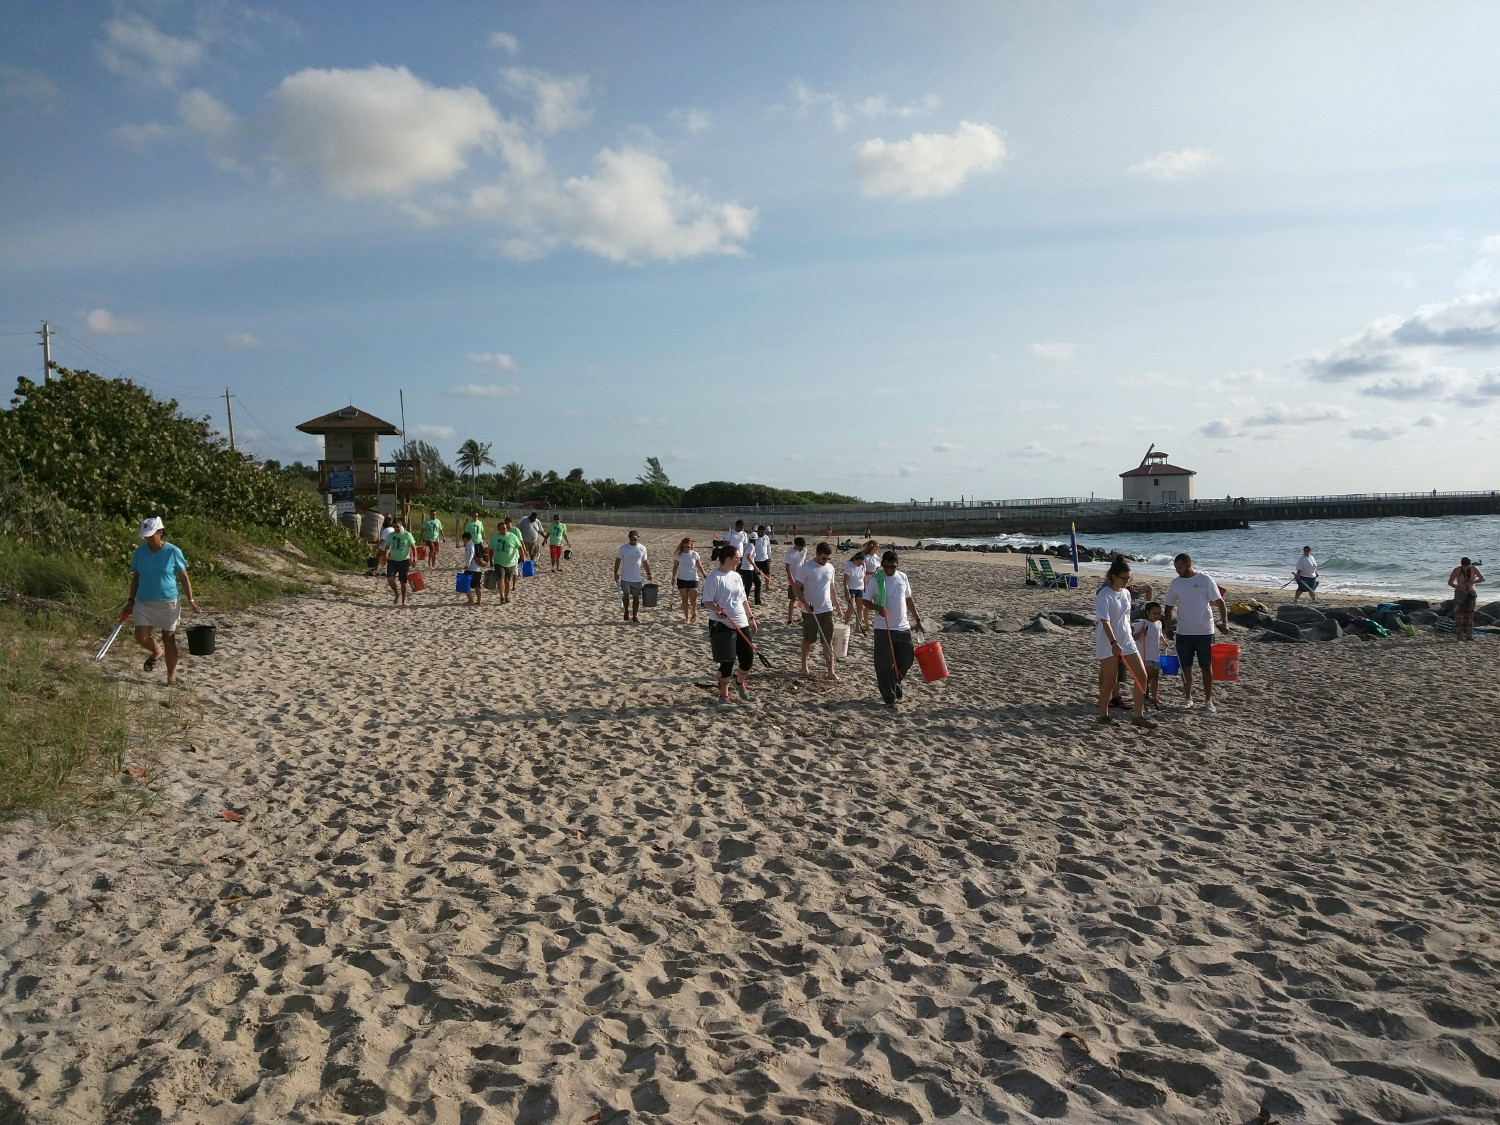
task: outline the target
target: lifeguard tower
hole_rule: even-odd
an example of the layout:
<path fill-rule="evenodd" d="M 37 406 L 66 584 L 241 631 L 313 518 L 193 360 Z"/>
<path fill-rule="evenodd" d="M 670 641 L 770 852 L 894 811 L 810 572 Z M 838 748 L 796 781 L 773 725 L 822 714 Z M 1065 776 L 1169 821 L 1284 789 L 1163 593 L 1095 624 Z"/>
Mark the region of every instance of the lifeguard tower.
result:
<path fill-rule="evenodd" d="M 402 460 L 380 461 L 379 436 L 401 436 L 401 431 L 392 424 L 351 405 L 296 426 L 301 432 L 324 437 L 324 457 L 318 461 L 319 490 L 330 494 L 339 509 L 352 511 L 356 495 L 375 496 L 375 509 L 383 514 L 392 515 L 405 508 L 411 496 L 426 491 L 425 466 L 420 460 Z"/>

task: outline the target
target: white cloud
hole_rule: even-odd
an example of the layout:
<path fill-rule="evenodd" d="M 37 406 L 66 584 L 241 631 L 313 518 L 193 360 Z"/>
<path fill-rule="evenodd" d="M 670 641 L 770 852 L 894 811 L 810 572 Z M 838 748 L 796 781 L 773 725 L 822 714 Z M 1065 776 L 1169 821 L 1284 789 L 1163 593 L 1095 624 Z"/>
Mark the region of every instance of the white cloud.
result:
<path fill-rule="evenodd" d="M 489 38 L 489 45 L 494 48 L 500 49 L 510 56 L 514 56 L 518 54 L 520 47 L 517 37 L 509 32 L 498 31 L 491 34 Z"/>
<path fill-rule="evenodd" d="M 1165 182 L 1171 182 L 1202 171 L 1214 162 L 1214 157 L 1209 150 L 1202 148 L 1186 148 L 1164 152 L 1155 157 L 1132 166 L 1127 170 L 1130 175 L 1143 176 Z"/>
<path fill-rule="evenodd" d="M 590 119 L 591 111 L 585 104 L 589 95 L 589 80 L 583 75 L 553 76 L 537 69 L 516 67 L 504 70 L 501 75 L 513 90 L 531 99 L 533 103 L 533 121 L 539 133 L 546 135 L 582 125 Z"/>
<path fill-rule="evenodd" d="M 1052 343 L 1040 342 L 1030 344 L 1029 349 L 1033 355 L 1039 358 L 1052 361 L 1063 361 L 1073 358 L 1080 351 L 1075 344 L 1060 342 Z"/>
<path fill-rule="evenodd" d="M 156 144 L 167 142 L 176 137 L 178 130 L 171 126 L 160 122 L 146 122 L 144 123 L 122 125 L 109 130 L 108 135 L 111 140 L 127 148 L 140 152 Z"/>
<path fill-rule="evenodd" d="M 789 112 L 799 119 L 815 112 L 827 112 L 830 122 L 836 129 L 845 130 L 856 117 L 867 119 L 889 118 L 908 119 L 926 115 L 934 111 L 940 103 L 937 95 L 929 93 L 910 103 L 898 104 L 883 95 L 868 96 L 854 102 L 852 106 L 843 96 L 833 91 L 816 90 L 799 79 L 789 84 L 789 91 L 793 104 L 789 107 L 773 107 L 773 112 Z"/>
<path fill-rule="evenodd" d="M 456 436 L 456 429 L 451 426 L 437 424 L 419 423 L 409 427 L 407 436 L 421 439 L 450 440 Z"/>
<path fill-rule="evenodd" d="M 1460 286 L 1470 290 L 1487 290 L 1500 289 L 1500 234 L 1488 237 L 1481 242 L 1479 249 L 1479 257 L 1459 280 Z"/>
<path fill-rule="evenodd" d="M 469 383 L 446 388 L 442 393 L 449 397 L 472 398 L 478 399 L 511 397 L 520 393 L 520 388 L 514 385 L 480 384 Z"/>
<path fill-rule="evenodd" d="M 1057 455 L 1053 451 L 1042 446 L 1039 441 L 1033 440 L 1025 445 L 1008 451 L 1006 455 L 1012 457 L 1034 460 L 1046 460 L 1055 459 Z"/>
<path fill-rule="evenodd" d="M 118 317 L 104 308 L 97 308 L 80 314 L 91 331 L 100 335 L 131 335 L 144 333 L 149 329 L 143 322 Z"/>
<path fill-rule="evenodd" d="M 513 371 L 517 369 L 517 364 L 513 357 L 504 353 L 472 353 L 467 353 L 466 360 L 473 365 L 494 369 L 498 371 Z"/>
<path fill-rule="evenodd" d="M 1363 396 L 1402 400 L 1407 400 L 1426 397 L 1443 397 L 1452 391 L 1456 381 L 1454 376 L 1462 373 L 1454 369 L 1442 369 L 1414 378 L 1392 378 L 1373 382 L 1358 388 L 1357 393 Z"/>
<path fill-rule="evenodd" d="M 962 451 L 964 447 L 958 444 L 950 442 L 939 442 L 933 446 L 933 451 L 939 453 L 944 454 Z"/>
<path fill-rule="evenodd" d="M 1440 428 L 1446 423 L 1444 417 L 1440 415 L 1429 413 L 1421 416 L 1413 422 L 1413 426 L 1424 428 Z"/>
<path fill-rule="evenodd" d="M 669 115 L 671 119 L 680 123 L 686 132 L 695 135 L 705 132 L 712 127 L 712 116 L 706 111 L 695 109 L 675 109 Z"/>
<path fill-rule="evenodd" d="M 863 194 L 869 197 L 893 197 L 905 199 L 937 198 L 956 192 L 970 175 L 998 164 L 1007 154 L 1001 133 L 991 125 L 964 121 L 950 134 L 915 134 L 906 140 L 889 142 L 878 137 L 857 146 L 855 163 Z"/>
<path fill-rule="evenodd" d="M 1389 441 L 1401 436 L 1408 432 L 1406 427 L 1398 423 L 1374 424 L 1352 428 L 1348 434 L 1355 439 L 1363 441 L 1380 442 Z"/>
<path fill-rule="evenodd" d="M 248 332 L 227 333 L 222 340 L 224 346 L 231 350 L 256 350 L 267 346 L 265 342 Z"/>
<path fill-rule="evenodd" d="M 471 88 L 446 89 L 428 85 L 405 69 L 376 66 L 360 70 L 304 70 L 285 78 L 271 95 L 270 123 L 274 158 L 287 170 L 315 175 L 336 195 L 346 198 L 368 195 L 404 196 L 423 185 L 448 181 L 465 168 L 470 151 L 500 136 L 506 126 L 482 93 Z"/>
<path fill-rule="evenodd" d="M 1223 390 L 1234 388 L 1261 385 L 1277 381 L 1261 369 L 1248 369 L 1242 371 L 1226 373 L 1211 382 L 1214 387 Z"/>
<path fill-rule="evenodd" d="M 95 46 L 99 61 L 109 71 L 132 81 L 168 88 L 175 86 L 182 74 L 200 64 L 204 57 L 204 45 L 193 40 L 175 37 L 159 31 L 139 15 L 128 15 L 108 21 L 105 26 L 105 40 Z"/>
<path fill-rule="evenodd" d="M 182 121 L 194 132 L 217 145 L 227 147 L 233 142 L 236 123 L 234 115 L 214 96 L 201 88 L 185 92 L 179 100 L 178 113 Z"/>
<path fill-rule="evenodd" d="M 669 419 L 662 417 L 653 417 L 639 416 L 635 418 L 635 424 L 639 427 L 645 429 L 656 429 L 663 428 L 669 425 Z"/>
<path fill-rule="evenodd" d="M 1468 294 L 1448 302 L 1420 306 L 1410 317 L 1377 319 L 1356 335 L 1343 339 L 1331 348 L 1312 351 L 1296 361 L 1298 367 L 1317 379 L 1327 382 L 1420 368 L 1434 350 L 1477 351 L 1500 349 L 1500 292 Z"/>
<path fill-rule="evenodd" d="M 1252 427 L 1307 425 L 1325 421 L 1344 420 L 1350 418 L 1350 412 L 1345 408 L 1336 405 L 1312 403 L 1291 407 L 1277 401 L 1261 412 L 1243 418 L 1243 424 Z"/>
<path fill-rule="evenodd" d="M 506 253 L 521 260 L 538 257 L 560 245 L 572 245 L 616 262 L 675 261 L 707 254 L 739 255 L 755 221 L 756 211 L 735 202 L 715 203 L 676 183 L 667 164 L 651 154 L 632 149 L 601 151 L 595 175 L 573 177 L 559 184 L 541 180 L 496 185 L 476 191 L 469 202 L 472 212 L 495 219 L 516 230 L 503 244 Z"/>
<path fill-rule="evenodd" d="M 893 104 L 884 96 L 880 95 L 868 97 L 855 104 L 854 112 L 860 116 L 873 119 L 884 117 L 907 119 L 925 116 L 935 111 L 940 104 L 937 95 L 930 93 L 915 101 L 904 105 Z"/>
<path fill-rule="evenodd" d="M 0 101 L 11 102 L 25 102 L 44 109 L 56 109 L 67 99 L 63 90 L 53 79 L 40 72 L 5 63 L 0 63 Z"/>
<path fill-rule="evenodd" d="M 1212 438 L 1229 438 L 1242 436 L 1242 432 L 1230 419 L 1220 418 L 1209 421 L 1199 427 L 1196 432 L 1204 436 Z"/>

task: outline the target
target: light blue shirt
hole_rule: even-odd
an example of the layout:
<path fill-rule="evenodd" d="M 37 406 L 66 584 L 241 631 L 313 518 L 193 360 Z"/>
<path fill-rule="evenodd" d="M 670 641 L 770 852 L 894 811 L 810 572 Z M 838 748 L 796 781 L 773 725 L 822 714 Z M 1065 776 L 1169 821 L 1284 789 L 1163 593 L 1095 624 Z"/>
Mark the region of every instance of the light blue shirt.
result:
<path fill-rule="evenodd" d="M 131 570 L 140 576 L 135 597 L 141 601 L 170 601 L 179 599 L 176 573 L 188 570 L 185 557 L 179 548 L 170 543 L 163 543 L 160 549 L 154 552 L 144 543 L 137 547 L 132 557 Z"/>

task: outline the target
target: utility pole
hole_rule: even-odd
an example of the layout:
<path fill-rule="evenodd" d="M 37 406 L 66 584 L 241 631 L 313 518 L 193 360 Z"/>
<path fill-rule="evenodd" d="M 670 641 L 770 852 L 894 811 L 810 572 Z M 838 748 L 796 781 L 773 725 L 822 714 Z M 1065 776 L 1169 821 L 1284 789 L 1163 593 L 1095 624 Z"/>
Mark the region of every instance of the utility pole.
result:
<path fill-rule="evenodd" d="M 52 363 L 50 351 L 50 325 L 44 321 L 40 332 L 41 344 L 44 354 L 44 382 L 51 382 L 53 378 L 52 369 Z"/>
<path fill-rule="evenodd" d="M 235 452 L 235 447 L 230 390 L 226 387 L 225 395 L 226 405 L 226 411 L 228 422 L 228 435 L 231 448 L 231 452 Z"/>

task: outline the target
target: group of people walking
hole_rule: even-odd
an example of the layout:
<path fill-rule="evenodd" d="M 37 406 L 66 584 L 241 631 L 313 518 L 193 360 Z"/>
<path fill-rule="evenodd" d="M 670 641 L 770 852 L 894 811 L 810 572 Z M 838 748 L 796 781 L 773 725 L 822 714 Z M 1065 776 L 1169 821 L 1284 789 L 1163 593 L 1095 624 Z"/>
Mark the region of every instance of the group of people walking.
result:
<path fill-rule="evenodd" d="M 561 572 L 562 563 L 571 548 L 566 526 L 555 514 L 550 525 L 544 525 L 536 511 L 516 522 L 504 515 L 494 534 L 487 539 L 481 512 L 475 509 L 461 531 L 457 571 L 470 576 L 466 596 L 467 605 L 482 606 L 486 572 L 491 570 L 499 604 L 507 604 L 514 598 L 521 563 L 536 560 L 544 543 L 548 546 L 552 572 Z M 420 527 L 421 543 L 400 516 L 388 517 L 381 532 L 377 567 L 383 566 L 393 603 L 407 605 L 414 562 L 425 561 L 429 569 L 437 569 L 443 536 L 443 522 L 431 508 Z"/>

